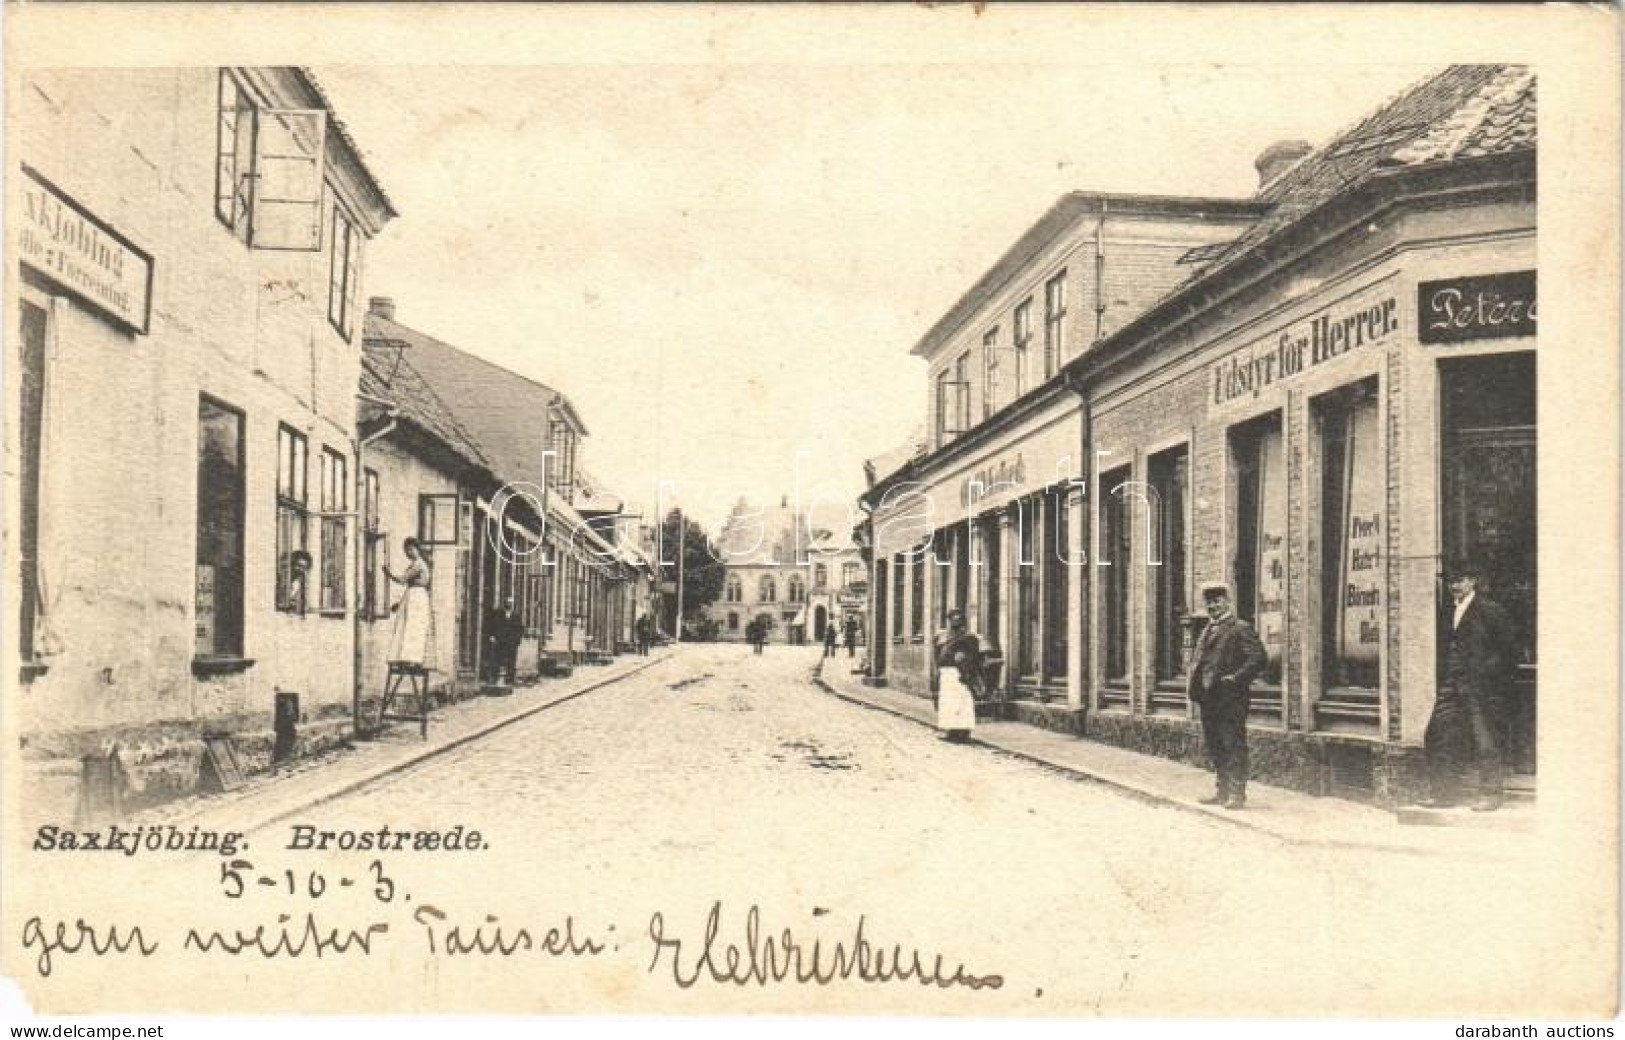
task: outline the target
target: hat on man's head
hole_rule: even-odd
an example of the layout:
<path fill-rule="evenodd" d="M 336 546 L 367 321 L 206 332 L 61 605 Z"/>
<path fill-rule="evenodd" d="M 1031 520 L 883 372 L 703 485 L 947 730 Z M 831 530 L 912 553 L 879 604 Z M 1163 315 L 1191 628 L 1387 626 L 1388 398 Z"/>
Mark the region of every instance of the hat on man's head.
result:
<path fill-rule="evenodd" d="M 1451 560 L 1446 567 L 1446 576 L 1451 579 L 1464 577 L 1478 579 L 1483 579 L 1486 574 L 1482 561 L 1472 558 L 1462 557 Z"/>
<path fill-rule="evenodd" d="M 1204 600 L 1222 597 L 1229 599 L 1233 598 L 1233 591 L 1229 583 L 1210 581 L 1201 584 L 1200 589 L 1201 596 Z"/>

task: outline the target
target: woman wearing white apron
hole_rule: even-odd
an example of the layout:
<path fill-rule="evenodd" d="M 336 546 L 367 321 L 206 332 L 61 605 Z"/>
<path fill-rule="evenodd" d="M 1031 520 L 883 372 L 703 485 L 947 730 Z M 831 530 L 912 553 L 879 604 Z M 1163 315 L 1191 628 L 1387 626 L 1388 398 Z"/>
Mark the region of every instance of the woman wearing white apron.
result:
<path fill-rule="evenodd" d="M 388 655 L 390 665 L 405 665 L 426 671 L 435 670 L 437 664 L 434 615 L 431 593 L 432 572 L 424 551 L 416 538 L 407 537 L 403 547 L 409 563 L 405 571 L 397 575 L 385 567 L 383 572 L 392 581 L 405 587 L 400 599 L 392 608 L 394 621 Z"/>
<path fill-rule="evenodd" d="M 979 688 L 982 658 L 977 638 L 968 632 L 963 612 L 955 610 L 947 614 L 948 631 L 941 635 L 936 655 L 938 670 L 937 725 L 948 741 L 967 742 L 975 724 L 975 690 Z"/>

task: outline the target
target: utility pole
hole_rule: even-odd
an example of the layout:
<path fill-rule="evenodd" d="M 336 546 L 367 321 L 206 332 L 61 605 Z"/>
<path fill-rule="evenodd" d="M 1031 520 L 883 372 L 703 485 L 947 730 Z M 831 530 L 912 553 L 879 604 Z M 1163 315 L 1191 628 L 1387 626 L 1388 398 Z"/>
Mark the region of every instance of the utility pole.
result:
<path fill-rule="evenodd" d="M 674 624 L 675 630 L 675 641 L 681 643 L 683 635 L 684 562 L 684 551 L 686 536 L 686 518 L 679 508 L 678 513 L 679 535 L 679 555 L 678 562 L 676 614 Z"/>

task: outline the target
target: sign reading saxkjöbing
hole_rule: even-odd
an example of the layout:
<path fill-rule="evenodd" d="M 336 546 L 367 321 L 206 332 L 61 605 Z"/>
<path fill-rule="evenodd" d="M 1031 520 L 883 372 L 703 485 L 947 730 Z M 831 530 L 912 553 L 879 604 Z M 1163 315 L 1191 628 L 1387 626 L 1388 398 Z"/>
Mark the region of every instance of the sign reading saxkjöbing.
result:
<path fill-rule="evenodd" d="M 111 319 L 137 333 L 145 334 L 149 329 L 153 259 L 29 167 L 23 166 L 17 247 L 21 262 Z"/>

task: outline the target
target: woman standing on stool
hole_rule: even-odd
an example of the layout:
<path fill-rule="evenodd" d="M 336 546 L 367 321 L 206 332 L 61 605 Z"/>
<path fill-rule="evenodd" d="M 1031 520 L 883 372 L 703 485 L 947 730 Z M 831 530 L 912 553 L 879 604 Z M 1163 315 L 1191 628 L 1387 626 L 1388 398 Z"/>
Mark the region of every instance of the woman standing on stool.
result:
<path fill-rule="evenodd" d="M 967 631 L 966 618 L 961 610 L 953 610 L 947 615 L 948 631 L 941 636 L 936 655 L 938 670 L 937 724 L 947 740 L 962 743 L 968 741 L 975 724 L 975 691 L 979 688 L 982 663 L 982 656 L 977 638 Z"/>
<path fill-rule="evenodd" d="M 391 581 L 405 586 L 401 598 L 390 608 L 395 616 L 388 656 L 391 668 L 406 666 L 405 670 L 429 672 L 435 668 L 436 639 L 431 590 L 432 572 L 425 552 L 416 537 L 406 537 L 403 548 L 409 562 L 405 571 L 398 575 L 384 567 L 384 573 Z"/>

